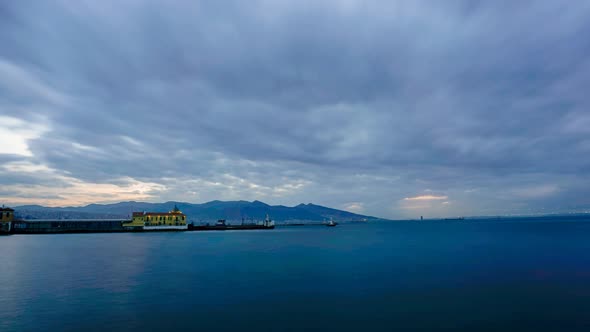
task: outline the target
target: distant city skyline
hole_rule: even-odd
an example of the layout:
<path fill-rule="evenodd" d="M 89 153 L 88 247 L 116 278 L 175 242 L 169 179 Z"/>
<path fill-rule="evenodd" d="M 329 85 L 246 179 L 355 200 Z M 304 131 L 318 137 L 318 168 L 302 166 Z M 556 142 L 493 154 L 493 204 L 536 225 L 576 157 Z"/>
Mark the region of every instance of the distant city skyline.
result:
<path fill-rule="evenodd" d="M 393 219 L 578 212 L 590 211 L 590 102 L 586 90 L 590 83 L 590 3 L 545 1 L 312 1 L 253 1 L 142 2 L 78 1 L 17 1 L 0 3 L 0 205 L 84 206 L 88 204 L 126 201 L 202 203 L 213 200 L 259 200 L 272 205 L 317 204 L 361 214 Z"/>

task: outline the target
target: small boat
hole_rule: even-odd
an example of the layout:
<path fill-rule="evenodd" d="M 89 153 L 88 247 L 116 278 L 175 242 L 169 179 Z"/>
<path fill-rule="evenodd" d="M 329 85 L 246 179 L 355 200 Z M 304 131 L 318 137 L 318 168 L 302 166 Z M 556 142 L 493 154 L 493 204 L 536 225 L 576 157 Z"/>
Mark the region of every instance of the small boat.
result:
<path fill-rule="evenodd" d="M 326 224 L 326 226 L 331 227 L 333 227 L 337 225 L 337 223 L 332 220 L 334 219 L 330 218 L 330 220 L 328 224 Z"/>

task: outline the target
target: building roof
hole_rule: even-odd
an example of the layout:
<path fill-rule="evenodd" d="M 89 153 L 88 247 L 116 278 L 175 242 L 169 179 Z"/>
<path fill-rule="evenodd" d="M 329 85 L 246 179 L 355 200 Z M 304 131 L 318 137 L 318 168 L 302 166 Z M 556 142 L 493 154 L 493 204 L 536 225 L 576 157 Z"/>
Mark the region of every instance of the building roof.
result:
<path fill-rule="evenodd" d="M 15 210 L 10 208 L 5 207 L 0 207 L 0 211 L 12 212 Z"/>
<path fill-rule="evenodd" d="M 181 213 L 165 212 L 148 212 L 143 215 L 184 215 Z"/>
<path fill-rule="evenodd" d="M 149 216 L 158 215 L 156 216 L 168 215 L 172 216 L 185 215 L 179 211 L 180 212 L 133 212 L 132 216 L 136 217 L 137 216 Z"/>
<path fill-rule="evenodd" d="M 167 212 L 133 212 L 132 215 L 134 217 L 144 216 L 155 215 L 159 216 L 166 215 L 174 215 L 178 216 L 178 215 L 182 216 L 184 215 L 175 204 L 174 207 L 171 211 Z"/>

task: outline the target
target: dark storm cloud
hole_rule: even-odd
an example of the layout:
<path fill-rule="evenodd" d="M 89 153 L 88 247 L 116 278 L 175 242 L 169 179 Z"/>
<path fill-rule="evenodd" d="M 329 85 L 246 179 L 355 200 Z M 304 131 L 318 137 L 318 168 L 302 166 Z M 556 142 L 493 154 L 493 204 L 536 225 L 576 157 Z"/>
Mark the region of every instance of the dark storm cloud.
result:
<path fill-rule="evenodd" d="M 3 115 L 48 127 L 27 140 L 32 156 L 21 158 L 90 183 L 116 183 L 129 178 L 165 186 L 154 191 L 155 199 L 259 199 L 284 204 L 311 201 L 342 207 L 363 207 L 365 212 L 387 216 L 426 214 L 493 214 L 586 208 L 588 202 L 571 203 L 583 191 L 590 164 L 590 119 L 585 86 L 590 85 L 590 39 L 590 4 L 578 2 L 529 1 L 525 2 L 433 1 L 199 1 L 194 3 L 150 2 L 22 2 L 0 5 L 0 107 Z M 449 198 L 445 201 L 403 200 L 427 193 Z"/>

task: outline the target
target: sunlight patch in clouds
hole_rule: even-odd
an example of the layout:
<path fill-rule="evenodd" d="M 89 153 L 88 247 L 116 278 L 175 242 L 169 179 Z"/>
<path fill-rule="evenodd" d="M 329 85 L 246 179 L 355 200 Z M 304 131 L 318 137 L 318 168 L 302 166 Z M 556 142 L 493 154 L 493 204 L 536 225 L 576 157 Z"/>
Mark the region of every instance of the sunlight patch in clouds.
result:
<path fill-rule="evenodd" d="M 160 193 L 166 190 L 166 186 L 154 182 L 140 181 L 130 177 L 124 177 L 116 179 L 116 183 L 97 183 L 81 180 L 71 176 L 65 172 L 54 169 L 46 165 L 23 161 L 10 162 L 0 166 L 0 176 L 4 170 L 10 173 L 33 178 L 40 184 L 29 185 L 25 186 L 16 184 L 2 185 L 2 201 L 12 205 L 27 204 L 40 204 L 48 206 L 79 206 L 94 203 L 105 203 L 129 200 L 150 200 L 156 197 Z"/>
<path fill-rule="evenodd" d="M 0 154 L 11 154 L 29 157 L 33 155 L 29 148 L 28 141 L 32 139 L 39 138 L 41 135 L 49 130 L 48 126 L 37 123 L 29 123 L 17 118 L 6 116 L 0 116 L 0 143 Z"/>
<path fill-rule="evenodd" d="M 404 200 L 409 201 L 420 201 L 439 200 L 445 200 L 449 197 L 448 196 L 444 196 L 426 195 L 420 195 L 422 196 L 408 197 L 404 198 Z"/>
<path fill-rule="evenodd" d="M 361 202 L 350 202 L 352 203 L 345 204 L 343 207 L 344 210 L 355 213 L 360 213 L 364 211 L 364 204 Z"/>

